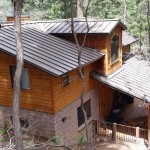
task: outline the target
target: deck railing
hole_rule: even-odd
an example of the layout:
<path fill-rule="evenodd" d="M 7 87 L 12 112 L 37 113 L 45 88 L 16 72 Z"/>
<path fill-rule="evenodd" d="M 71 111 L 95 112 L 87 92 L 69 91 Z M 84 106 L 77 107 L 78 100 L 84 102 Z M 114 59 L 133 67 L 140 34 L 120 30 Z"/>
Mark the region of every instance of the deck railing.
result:
<path fill-rule="evenodd" d="M 136 142 L 137 138 L 143 138 L 144 140 L 148 140 L 148 130 L 146 129 L 141 129 L 143 128 L 129 126 L 113 123 L 111 123 L 103 121 L 96 121 L 96 123 L 95 123 L 97 127 L 96 126 L 97 134 L 98 134 L 106 136 L 112 137 L 115 142 L 117 140 L 115 139 L 120 139 L 131 142 Z"/>

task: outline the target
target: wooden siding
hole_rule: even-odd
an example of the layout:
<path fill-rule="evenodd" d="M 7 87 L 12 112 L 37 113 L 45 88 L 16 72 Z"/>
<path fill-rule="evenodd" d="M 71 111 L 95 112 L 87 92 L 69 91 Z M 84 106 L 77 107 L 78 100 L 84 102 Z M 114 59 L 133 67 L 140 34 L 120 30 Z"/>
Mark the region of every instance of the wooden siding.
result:
<path fill-rule="evenodd" d="M 107 66 L 106 70 L 105 75 L 109 75 L 111 74 L 120 68 L 121 68 L 122 64 L 122 27 L 121 29 L 118 25 L 117 29 L 116 27 L 109 36 L 107 36 L 107 58 L 106 62 Z M 117 60 L 115 62 L 111 63 L 111 45 L 112 37 L 115 35 L 119 36 L 119 56 Z"/>
<path fill-rule="evenodd" d="M 148 104 L 148 141 L 150 144 L 150 104 Z"/>
<path fill-rule="evenodd" d="M 52 95 L 51 78 L 48 74 L 41 70 L 31 65 L 27 64 L 24 65 L 29 68 L 30 88 L 32 89 L 28 90 L 21 90 L 21 108 L 23 108 L 40 111 L 46 112 L 53 113 L 53 106 Z M 11 106 L 12 104 L 12 98 L 13 90 L 11 84 L 9 66 L 11 65 L 15 65 L 15 58 L 1 51 L 0 52 L 0 105 Z"/>
<path fill-rule="evenodd" d="M 78 73 L 77 69 L 70 72 L 69 75 L 70 79 L 70 83 L 68 85 L 64 86 L 62 84 L 62 79 L 61 77 L 57 78 L 48 74 L 45 72 L 31 65 L 27 64 L 24 65 L 29 68 L 30 86 L 31 90 L 21 90 L 21 108 L 24 108 L 34 110 L 51 113 L 55 113 L 57 112 L 66 106 L 80 97 L 81 87 L 81 79 L 78 75 Z M 13 90 L 11 84 L 9 66 L 15 64 L 15 58 L 1 51 L 0 52 L 0 84 L 0 105 L 11 106 L 12 104 L 12 98 Z M 96 70 L 98 61 L 94 63 L 86 66 L 85 65 L 84 71 L 86 78 L 86 93 L 97 85 L 96 81 L 90 78 L 89 75 L 90 72 Z"/>
<path fill-rule="evenodd" d="M 76 70 L 75 70 L 69 73 L 70 80 L 70 83 L 65 86 L 62 85 L 62 81 L 61 78 L 52 77 L 53 94 L 54 108 L 54 112 L 57 112 L 66 106 L 80 97 L 82 85 L 81 83 L 81 79 L 78 75 L 78 71 Z M 94 63 L 86 66 L 85 65 L 84 72 L 86 79 L 86 92 L 87 92 L 94 88 L 97 84 L 98 83 L 94 80 L 90 78 L 89 73 L 95 69 L 96 69 L 97 65 L 98 64 Z"/>
<path fill-rule="evenodd" d="M 123 45 L 122 50 L 123 55 L 125 52 L 129 52 L 130 50 L 130 45 L 126 45 L 128 46 L 124 46 Z"/>
<path fill-rule="evenodd" d="M 106 76 L 111 74 L 117 70 L 117 69 L 121 68 L 122 64 L 122 29 L 119 25 L 110 33 L 112 34 L 88 34 L 88 35 L 85 42 L 85 46 L 95 49 L 99 50 L 101 52 L 105 53 L 104 59 L 101 59 L 98 69 L 98 72 L 102 74 L 102 75 L 106 75 Z M 119 56 L 117 60 L 115 62 L 111 63 L 111 42 L 112 38 L 114 35 L 118 35 L 119 37 Z M 74 38 L 73 38 L 72 34 L 54 34 L 64 39 L 69 40 L 74 42 Z M 78 34 L 77 37 L 80 44 L 84 43 L 83 42 L 84 34 Z"/>
<path fill-rule="evenodd" d="M 21 107 L 34 110 L 39 110 L 44 112 L 55 113 L 71 103 L 80 97 L 81 91 L 81 79 L 79 78 L 77 68 L 69 73 L 70 79 L 70 83 L 65 86 L 62 85 L 62 81 L 61 77 L 57 78 L 48 74 L 41 70 L 36 68 L 31 65 L 27 64 L 30 70 L 30 84 L 31 89 L 28 91 L 21 91 Z M 87 65 L 84 69 L 86 80 L 86 92 L 87 92 L 94 88 L 98 86 L 99 83 L 95 80 L 89 77 L 89 73 L 96 70 L 104 75 L 108 75 L 112 73 L 122 66 L 122 43 L 121 45 L 122 37 L 122 30 L 119 26 L 110 34 L 105 34 L 101 35 L 89 34 L 86 40 L 85 45 L 89 47 L 97 49 L 105 53 L 105 57 L 97 62 Z M 12 102 L 12 89 L 11 85 L 9 69 L 9 65 L 15 64 L 15 58 L 5 53 L 1 52 L 0 53 L 0 105 L 4 105 L 11 106 Z M 107 117 L 110 113 L 112 109 L 113 97 L 113 90 L 104 85 L 100 85 L 100 116 Z M 116 34 L 119 36 L 120 49 L 119 58 L 116 62 L 112 63 L 110 59 L 111 53 L 110 55 L 111 40 L 112 36 Z M 66 39 L 73 41 L 73 38 L 71 34 L 69 35 L 65 36 L 61 35 L 58 36 Z M 78 35 L 79 42 L 82 43 L 83 35 Z"/>
<path fill-rule="evenodd" d="M 101 83 L 99 83 L 99 89 L 100 93 L 99 91 L 100 103 L 99 109 L 100 111 L 100 120 L 102 120 L 110 116 L 111 113 L 113 108 L 114 100 L 114 93 L 113 89 L 112 89 L 109 87 Z"/>

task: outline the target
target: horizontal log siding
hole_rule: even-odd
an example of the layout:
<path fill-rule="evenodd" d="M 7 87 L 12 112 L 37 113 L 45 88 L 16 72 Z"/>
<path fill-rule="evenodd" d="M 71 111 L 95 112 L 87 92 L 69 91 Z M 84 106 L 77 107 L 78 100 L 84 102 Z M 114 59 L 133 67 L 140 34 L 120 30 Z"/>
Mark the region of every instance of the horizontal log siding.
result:
<path fill-rule="evenodd" d="M 95 49 L 99 50 L 101 52 L 105 53 L 104 59 L 101 59 L 100 63 L 99 61 L 99 66 L 98 70 L 102 75 L 106 75 L 106 76 L 111 74 L 121 67 L 122 65 L 122 29 L 119 25 L 110 33 L 112 34 L 88 34 L 87 38 L 86 36 L 85 46 Z M 112 38 L 115 34 L 119 36 L 119 56 L 118 60 L 114 63 L 111 63 L 111 42 Z M 74 38 L 73 38 L 72 34 L 54 34 L 57 36 L 67 40 L 72 41 L 74 42 Z M 78 34 L 77 37 L 80 44 L 82 44 L 83 43 L 84 35 L 85 34 Z"/>
<path fill-rule="evenodd" d="M 29 68 L 30 88 L 32 89 L 28 90 L 21 90 L 21 108 L 23 108 L 40 111 L 44 112 L 53 113 L 53 108 L 52 93 L 51 80 L 51 76 L 43 71 L 31 65 L 27 64 L 24 65 Z M 1 51 L 0 52 L 0 105 L 11 106 L 12 106 L 12 98 L 13 90 L 11 84 L 9 66 L 11 65 L 15 65 L 15 58 Z"/>
<path fill-rule="evenodd" d="M 119 26 L 117 26 L 111 33 L 108 37 L 107 35 L 107 43 L 106 41 L 107 47 L 107 53 L 106 51 L 107 55 L 105 56 L 107 56 L 106 63 L 107 64 L 106 73 L 105 71 L 106 75 L 110 75 L 111 74 L 120 68 L 121 68 L 122 64 L 122 28 Z M 115 62 L 111 63 L 111 43 L 112 37 L 115 35 L 119 36 L 119 56 L 117 60 Z"/>
<path fill-rule="evenodd" d="M 63 87 L 61 78 L 58 78 L 52 77 L 53 87 L 53 91 L 54 107 L 54 111 L 57 112 L 66 106 L 80 97 L 82 85 L 81 78 L 79 78 L 77 69 L 73 71 L 69 73 L 70 79 L 70 83 L 68 85 L 64 86 Z M 89 72 L 95 70 L 97 65 L 98 64 L 95 63 L 85 66 L 84 71 L 86 79 L 86 92 L 87 92 L 94 88 L 97 84 L 97 82 L 89 77 Z"/>

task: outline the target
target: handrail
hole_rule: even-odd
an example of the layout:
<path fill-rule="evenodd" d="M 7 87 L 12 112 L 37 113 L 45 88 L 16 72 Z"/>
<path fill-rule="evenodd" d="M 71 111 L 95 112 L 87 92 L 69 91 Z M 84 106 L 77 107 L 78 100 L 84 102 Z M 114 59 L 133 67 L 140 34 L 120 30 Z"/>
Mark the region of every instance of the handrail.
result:
<path fill-rule="evenodd" d="M 113 123 L 102 121 L 96 121 L 97 123 L 96 122 L 97 128 L 96 126 L 97 130 L 97 134 L 103 135 L 106 136 L 112 137 L 115 142 L 117 140 L 115 139 L 120 139 L 131 142 L 136 142 L 137 138 L 143 138 L 144 140 L 148 140 L 148 131 L 147 129 L 143 129 L 138 127 L 134 127 L 120 124 Z"/>

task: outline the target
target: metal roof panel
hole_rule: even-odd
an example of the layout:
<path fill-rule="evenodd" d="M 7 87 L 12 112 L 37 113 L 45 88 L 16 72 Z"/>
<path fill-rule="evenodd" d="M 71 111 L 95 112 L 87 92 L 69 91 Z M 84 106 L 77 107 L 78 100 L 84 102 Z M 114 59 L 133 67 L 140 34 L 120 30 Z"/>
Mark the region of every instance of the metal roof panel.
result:
<path fill-rule="evenodd" d="M 77 48 L 75 44 L 62 39 L 56 37 L 52 35 L 48 35 L 44 33 L 41 29 L 41 27 L 33 24 L 24 24 L 23 26 L 22 24 L 22 29 L 24 56 L 25 61 L 40 68 L 49 73 L 56 76 L 60 76 L 78 67 L 77 53 Z M 16 50 L 14 32 L 14 28 L 12 25 L 0 28 L 0 49 L 12 55 L 16 55 Z M 83 51 L 81 58 L 81 63 L 84 65 L 88 64 L 101 58 L 104 54 L 101 53 L 96 50 L 91 49 L 84 46 Z M 55 29 L 53 26 L 51 29 Z"/>

